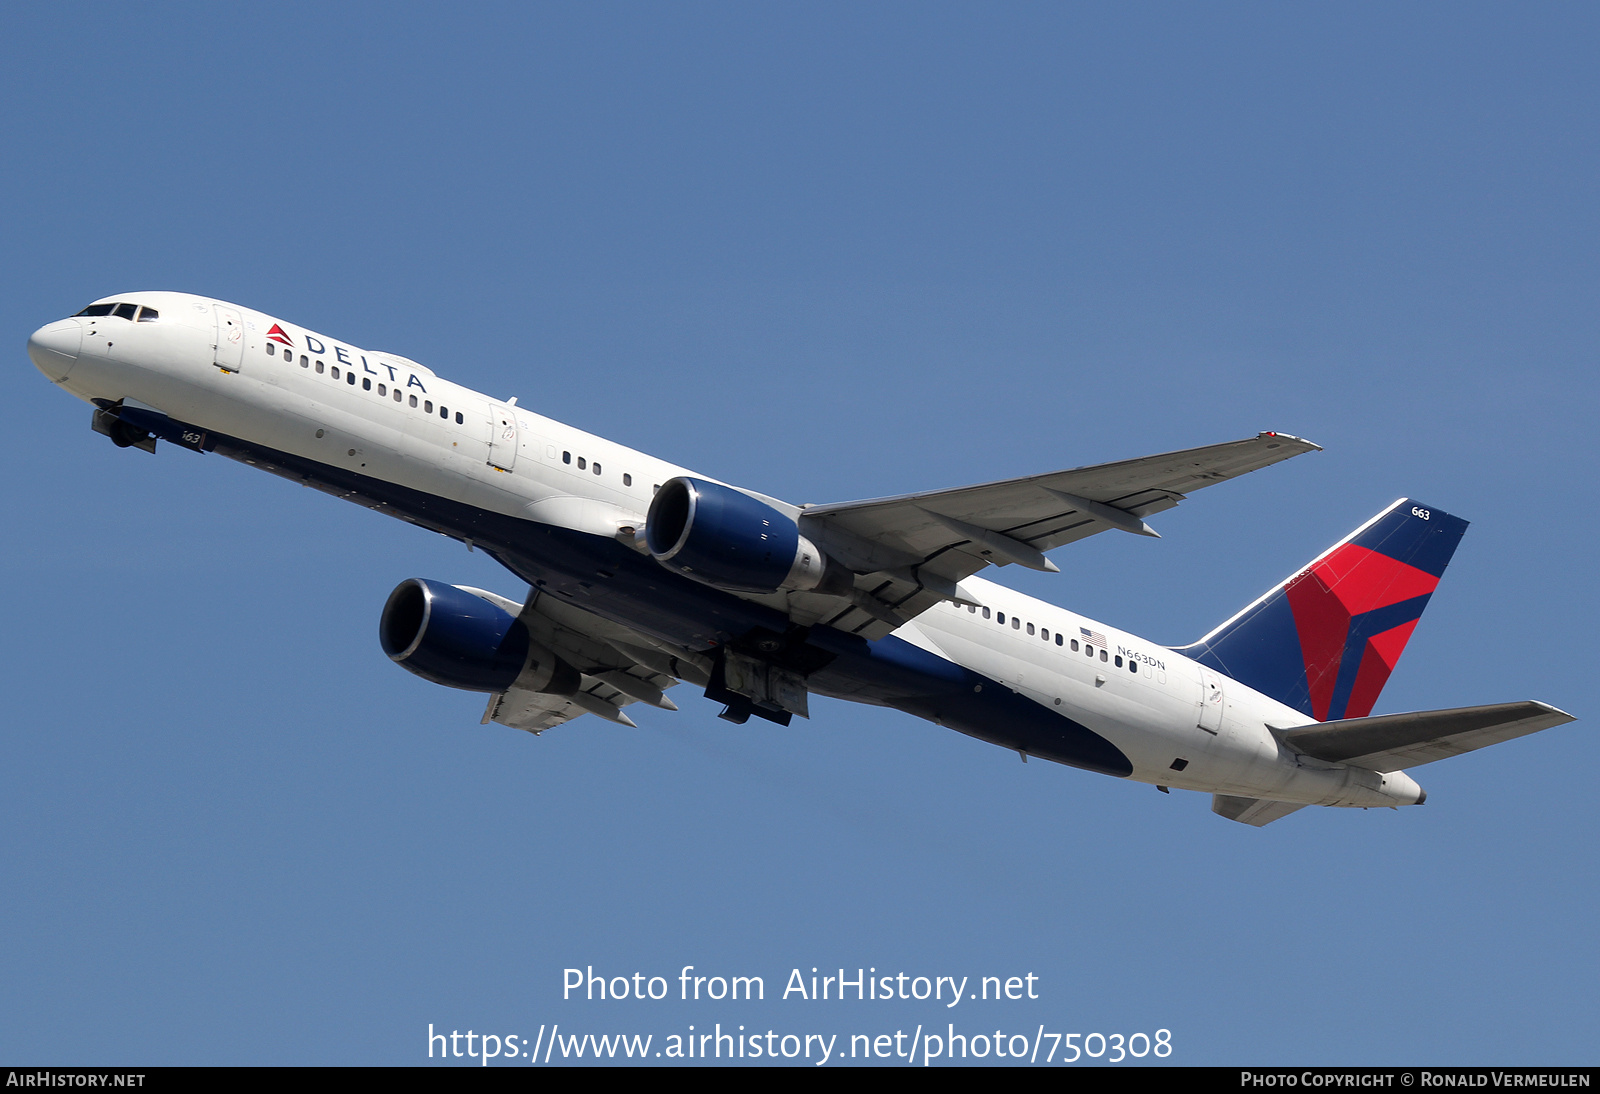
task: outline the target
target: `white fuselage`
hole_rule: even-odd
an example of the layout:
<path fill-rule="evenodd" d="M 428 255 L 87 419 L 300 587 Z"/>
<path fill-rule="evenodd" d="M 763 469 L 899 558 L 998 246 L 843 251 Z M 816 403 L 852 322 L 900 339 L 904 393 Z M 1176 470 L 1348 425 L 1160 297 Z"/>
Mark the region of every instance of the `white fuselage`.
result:
<path fill-rule="evenodd" d="M 116 297 L 159 310 L 157 321 L 136 322 L 114 316 L 64 320 L 41 329 L 29 349 L 49 378 L 84 400 L 144 405 L 190 426 L 498 514 L 611 538 L 642 526 L 655 486 L 690 471 L 453 383 L 397 355 L 358 349 L 245 308 L 180 293 L 150 292 Z M 973 578 L 962 583 L 983 608 L 940 603 L 897 631 L 895 636 L 983 676 L 1099 734 L 1123 752 L 1133 765 L 1132 779 L 1163 786 L 1299 803 L 1366 807 L 1411 804 L 1422 794 L 1404 773 L 1382 773 L 1297 756 L 1271 732 L 1311 723 L 1309 717 L 1172 651 L 993 583 Z M 293 347 L 267 336 L 277 326 Z"/>

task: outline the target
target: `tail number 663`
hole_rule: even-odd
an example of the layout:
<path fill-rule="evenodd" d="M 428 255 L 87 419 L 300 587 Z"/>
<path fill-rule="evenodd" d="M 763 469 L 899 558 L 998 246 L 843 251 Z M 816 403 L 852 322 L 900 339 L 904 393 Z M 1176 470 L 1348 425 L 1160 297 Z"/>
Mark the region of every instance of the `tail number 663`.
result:
<path fill-rule="evenodd" d="M 1431 519 L 1430 511 L 1419 507 L 1412 507 L 1411 514 L 1424 520 Z"/>

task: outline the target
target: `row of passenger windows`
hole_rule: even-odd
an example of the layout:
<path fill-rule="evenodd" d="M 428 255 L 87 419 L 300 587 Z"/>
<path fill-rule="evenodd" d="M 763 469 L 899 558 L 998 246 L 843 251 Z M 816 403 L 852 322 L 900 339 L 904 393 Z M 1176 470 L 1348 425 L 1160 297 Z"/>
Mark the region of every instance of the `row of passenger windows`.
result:
<path fill-rule="evenodd" d="M 398 385 L 392 389 L 392 400 L 398 403 L 407 401 L 412 408 L 419 408 L 419 398 L 414 394 L 407 396 Z M 357 375 L 352 369 L 345 369 L 343 375 L 346 384 L 353 386 L 357 383 Z M 383 397 L 391 395 L 389 385 L 380 381 L 377 385 L 377 395 Z M 435 405 L 431 400 L 423 399 L 420 404 L 425 413 L 433 414 Z M 360 377 L 362 390 L 371 391 L 375 385 L 370 377 Z M 311 369 L 313 364 L 306 354 L 300 354 L 299 367 Z M 323 360 L 314 361 L 314 371 L 319 374 L 328 371 Z M 286 363 L 293 363 L 295 354 L 286 346 L 282 355 Z M 266 344 L 267 356 L 276 356 L 276 343 L 269 340 Z M 333 365 L 330 374 L 332 379 L 337 381 L 342 377 L 339 365 Z M 441 404 L 438 408 L 439 417 L 449 420 L 450 410 Z M 454 415 L 455 424 L 464 424 L 464 414 L 458 411 Z"/>
<path fill-rule="evenodd" d="M 159 318 L 159 312 L 155 309 L 124 302 L 116 302 L 90 305 L 75 315 L 79 317 L 115 316 L 132 321 L 150 321 Z"/>
<path fill-rule="evenodd" d="M 602 475 L 602 464 L 598 461 L 589 462 L 584 456 L 577 456 L 576 461 L 577 470 L 591 470 L 594 475 L 598 476 Z M 569 451 L 563 451 L 561 456 L 563 464 L 570 465 L 574 463 L 573 454 Z M 631 487 L 633 480 L 630 473 L 623 473 L 622 480 L 624 486 Z"/>
<path fill-rule="evenodd" d="M 598 476 L 602 474 L 602 466 L 600 462 L 587 460 L 585 456 L 577 456 L 575 462 L 577 470 L 590 470 L 594 474 Z M 562 463 L 568 465 L 574 465 L 574 455 L 569 451 L 562 451 L 561 456 Z M 631 473 L 623 473 L 621 477 L 624 487 L 630 487 L 634 484 Z M 652 495 L 661 489 L 659 484 L 653 484 L 652 489 Z M 548 451 L 550 457 L 554 458 L 555 447 L 551 445 Z"/>
<path fill-rule="evenodd" d="M 1114 661 L 1115 667 L 1124 668 L 1125 661 L 1122 655 L 1111 656 L 1106 648 L 1097 646 L 1087 641 L 1081 643 L 1077 638 L 1067 639 L 1058 631 L 1053 636 L 1054 644 L 1078 653 L 1080 649 L 1090 659 L 1098 658 L 1101 662 Z M 1052 634 L 1048 628 L 1037 628 L 1032 622 L 1024 623 L 1018 616 L 1012 615 L 1009 622 L 1013 630 L 1026 629 L 1026 633 L 1031 636 L 1037 634 L 1045 642 L 1052 642 Z M 983 618 L 990 619 L 992 615 L 1000 626 L 1008 623 L 1006 612 L 993 612 L 987 607 L 978 608 L 968 605 L 969 613 L 981 612 Z M 1140 664 L 1128 658 L 1126 665 L 1130 672 L 1138 674 Z"/>
<path fill-rule="evenodd" d="M 330 371 L 322 360 L 311 361 L 307 355 L 301 354 L 298 362 L 301 368 L 313 369 L 318 375 L 328 371 L 334 381 L 341 379 L 341 368 L 335 364 Z M 578 470 L 590 470 L 597 476 L 603 475 L 600 461 L 590 461 L 580 455 L 576 460 Z M 392 389 L 392 397 L 395 402 L 408 401 L 410 407 L 419 408 L 419 399 L 414 393 L 408 396 L 397 386 Z M 357 381 L 357 373 L 347 368 L 342 375 L 346 383 L 353 386 Z M 264 344 L 268 357 L 277 356 L 277 343 L 269 340 Z M 391 394 L 388 384 L 379 381 L 376 386 L 378 396 L 383 397 Z M 295 355 L 291 348 L 286 346 L 281 353 L 285 363 L 293 363 Z M 420 405 L 425 413 L 433 414 L 434 402 L 423 398 Z M 572 465 L 575 459 L 571 451 L 562 451 L 562 463 Z M 360 377 L 362 389 L 371 391 L 374 385 L 371 378 Z M 622 480 L 624 487 L 631 487 L 634 482 L 630 473 L 623 473 Z M 451 416 L 448 408 L 440 404 L 438 411 L 440 417 L 446 419 Z M 458 411 L 454 414 L 455 424 L 464 424 L 464 415 Z M 659 484 L 652 491 L 659 490 Z"/>

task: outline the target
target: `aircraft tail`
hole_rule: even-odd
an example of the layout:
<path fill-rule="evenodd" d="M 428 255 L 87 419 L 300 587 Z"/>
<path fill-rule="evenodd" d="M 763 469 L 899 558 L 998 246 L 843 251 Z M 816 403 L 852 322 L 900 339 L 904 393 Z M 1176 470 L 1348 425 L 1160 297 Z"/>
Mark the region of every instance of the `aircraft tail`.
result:
<path fill-rule="evenodd" d="M 1466 529 L 1469 522 L 1403 497 L 1197 642 L 1179 650 L 1204 665 L 1322 721 L 1364 717 L 1369 715 Z"/>

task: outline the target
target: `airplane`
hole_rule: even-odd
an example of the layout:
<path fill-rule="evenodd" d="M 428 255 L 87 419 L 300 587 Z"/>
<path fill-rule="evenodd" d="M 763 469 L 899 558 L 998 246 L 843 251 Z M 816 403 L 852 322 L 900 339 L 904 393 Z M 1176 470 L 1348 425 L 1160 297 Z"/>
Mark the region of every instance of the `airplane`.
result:
<path fill-rule="evenodd" d="M 1370 808 L 1422 804 L 1427 796 L 1408 769 L 1575 720 L 1557 708 L 1533 701 L 1372 716 L 1371 712 L 1468 524 L 1416 499 L 1400 498 L 1191 645 L 1167 648 L 976 576 L 992 565 L 1058 572 L 1047 552 L 1104 531 L 1157 536 L 1145 518 L 1174 507 L 1194 491 L 1320 448 L 1285 433 L 977 485 L 841 503 L 798 505 L 685 469 L 452 382 L 399 354 L 363 349 L 242 306 L 179 292 L 136 292 L 107 297 L 34 332 L 27 345 L 32 362 L 54 383 L 92 405 L 91 427 L 120 447 L 155 453 L 158 442 L 240 461 L 483 549 L 530 587 L 522 602 L 479 588 L 414 577 L 399 583 L 381 610 L 379 644 L 395 663 L 430 682 L 489 695 L 483 720 L 539 734 L 587 713 L 630 727 L 629 704 L 678 709 L 665 692 L 682 681 L 704 691 L 730 723 L 809 717 L 810 694 L 893 708 L 1020 754 L 1133 781 L 1212 794 L 1217 814 L 1257 828 L 1307 806 Z"/>

